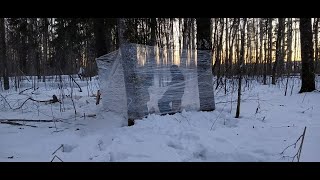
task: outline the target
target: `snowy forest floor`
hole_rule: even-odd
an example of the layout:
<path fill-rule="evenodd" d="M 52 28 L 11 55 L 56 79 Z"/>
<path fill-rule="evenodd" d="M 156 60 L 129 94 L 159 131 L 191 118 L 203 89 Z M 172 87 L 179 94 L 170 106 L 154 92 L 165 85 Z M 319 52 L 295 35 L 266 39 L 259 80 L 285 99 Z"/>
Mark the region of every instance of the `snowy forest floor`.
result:
<path fill-rule="evenodd" d="M 17 91 L 13 88 L 8 91 L 0 91 L 0 161 L 42 161 L 46 162 L 55 161 L 97 161 L 101 162 L 120 161 L 190 161 L 194 162 L 208 161 L 212 162 L 231 161 L 267 162 L 272 161 L 290 162 L 298 160 L 295 156 L 301 143 L 301 138 L 295 146 L 289 146 L 294 144 L 303 133 L 304 127 L 307 127 L 301 154 L 300 161 L 320 161 L 320 95 L 319 91 L 298 94 L 300 87 L 300 81 L 298 77 L 289 80 L 287 96 L 284 96 L 286 79 L 279 80 L 277 85 L 264 85 L 254 80 L 248 81 L 247 86 L 244 80 L 241 105 L 240 118 L 235 118 L 237 92 L 236 81 L 232 91 L 232 83 L 228 83 L 228 91 L 225 95 L 224 88 L 218 88 L 215 92 L 216 110 L 212 112 L 185 112 L 165 116 L 153 115 L 136 121 L 134 126 L 122 126 L 123 118 L 110 112 L 102 112 L 102 104 L 96 105 L 95 95 L 99 87 L 97 77 L 90 81 L 76 80 L 82 89 L 82 93 L 74 82 L 64 77 L 61 89 L 58 88 L 59 82 L 54 79 L 44 82 L 37 82 L 33 85 L 39 89 L 28 89 L 33 84 L 25 80 Z M 27 100 L 30 96 L 36 100 L 46 100 L 51 99 L 53 94 L 57 95 L 58 99 L 65 95 L 62 103 L 56 103 L 52 104 Z M 23 119 L 27 121 L 14 121 L 20 124 L 7 124 L 9 119 Z M 28 120 L 53 120 L 50 122 L 37 122 Z M 316 89 L 320 89 L 318 82 Z"/>

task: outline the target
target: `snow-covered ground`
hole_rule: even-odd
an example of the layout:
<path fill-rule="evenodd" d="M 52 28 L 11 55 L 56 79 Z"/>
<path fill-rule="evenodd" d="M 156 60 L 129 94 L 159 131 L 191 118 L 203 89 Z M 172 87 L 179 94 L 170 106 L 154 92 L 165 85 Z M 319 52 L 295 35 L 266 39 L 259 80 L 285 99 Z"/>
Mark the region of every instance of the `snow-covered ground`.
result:
<path fill-rule="evenodd" d="M 63 86 L 59 88 L 59 82 L 54 79 L 45 83 L 36 82 L 37 90 L 31 89 L 18 93 L 32 85 L 26 80 L 16 92 L 13 88 L 8 91 L 0 91 L 0 161 L 58 161 L 171 161 L 254 161 L 292 161 L 292 158 L 297 152 L 302 140 L 297 141 L 296 147 L 292 146 L 302 134 L 305 126 L 306 132 L 301 153 L 300 161 L 320 161 L 320 95 L 319 91 L 299 94 L 300 82 L 299 78 L 290 79 L 287 96 L 284 96 L 285 86 L 285 79 L 276 85 L 263 85 L 253 80 L 246 86 L 244 81 L 241 106 L 240 118 L 234 118 L 236 109 L 236 82 L 232 93 L 231 85 L 226 95 L 223 89 L 218 88 L 215 92 L 216 104 L 216 110 L 212 112 L 185 112 L 165 116 L 153 115 L 141 120 L 137 120 L 134 126 L 123 126 L 124 118 L 112 112 L 104 112 L 102 104 L 96 105 L 95 95 L 99 87 L 97 78 L 90 81 L 76 79 L 83 92 L 68 78 L 63 78 Z M 51 99 L 54 93 L 60 99 L 65 95 L 62 103 L 51 104 L 29 100 L 23 104 L 25 100 L 31 97 L 37 100 L 46 100 Z M 6 119 L 51 120 L 53 122 L 37 122 L 15 121 L 23 125 L 6 124 Z"/>

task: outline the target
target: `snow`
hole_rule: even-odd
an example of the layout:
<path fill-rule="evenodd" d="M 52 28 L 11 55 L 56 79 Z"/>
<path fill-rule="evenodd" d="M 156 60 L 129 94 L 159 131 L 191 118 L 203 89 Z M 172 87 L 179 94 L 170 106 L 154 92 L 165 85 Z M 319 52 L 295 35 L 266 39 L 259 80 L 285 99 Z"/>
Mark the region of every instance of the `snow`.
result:
<path fill-rule="evenodd" d="M 82 93 L 79 89 L 66 75 L 63 79 L 63 87 L 59 89 L 59 82 L 53 78 L 45 83 L 39 82 L 34 83 L 38 90 L 31 89 L 19 94 L 22 90 L 31 87 L 31 83 L 24 80 L 21 88 L 16 91 L 12 88 L 8 91 L 0 91 L 12 108 L 19 107 L 30 95 L 33 99 L 42 100 L 51 99 L 54 93 L 61 100 L 63 94 L 68 96 L 63 99 L 62 103 L 46 104 L 28 100 L 20 109 L 12 110 L 0 95 L 0 119 L 6 119 L 51 120 L 55 122 L 37 122 L 17 121 L 17 123 L 36 126 L 36 127 L 14 125 L 0 123 L 0 161 L 14 162 L 19 161 L 36 161 L 51 162 L 67 161 L 110 162 L 124 161 L 197 162 L 275 162 L 291 162 L 302 141 L 298 141 L 296 148 L 289 145 L 294 144 L 307 126 L 300 161 L 320 161 L 320 146 L 319 142 L 320 134 L 320 103 L 320 93 L 316 91 L 309 93 L 298 94 L 300 87 L 300 78 L 290 78 L 287 96 L 284 96 L 286 78 L 274 85 L 264 85 L 254 80 L 249 80 L 247 86 L 244 80 L 240 114 L 240 118 L 235 118 L 237 91 L 236 80 L 232 92 L 232 83 L 228 84 L 228 92 L 224 95 L 224 89 L 218 88 L 215 92 L 216 110 L 212 112 L 204 112 L 186 111 L 172 115 L 163 116 L 152 114 L 146 118 L 135 121 L 135 126 L 123 126 L 124 117 L 112 112 L 107 112 L 102 104 L 96 105 L 95 95 L 99 87 L 98 77 L 94 77 L 92 81 L 82 80 L 75 77 L 76 82 L 82 87 Z M 76 115 L 70 95 L 75 103 Z M 280 153 L 289 146 L 284 153 Z"/>

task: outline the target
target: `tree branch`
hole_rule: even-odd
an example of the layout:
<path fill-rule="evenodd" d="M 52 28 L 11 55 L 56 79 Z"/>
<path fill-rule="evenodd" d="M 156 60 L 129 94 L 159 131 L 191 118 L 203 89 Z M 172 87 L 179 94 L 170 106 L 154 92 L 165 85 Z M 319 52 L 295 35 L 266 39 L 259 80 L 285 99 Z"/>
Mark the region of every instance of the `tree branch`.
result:
<path fill-rule="evenodd" d="M 7 124 L 19 126 L 24 126 L 37 127 L 37 126 L 32 125 L 28 125 L 14 122 L 8 121 L 4 121 L 0 122 L 2 124 Z"/>

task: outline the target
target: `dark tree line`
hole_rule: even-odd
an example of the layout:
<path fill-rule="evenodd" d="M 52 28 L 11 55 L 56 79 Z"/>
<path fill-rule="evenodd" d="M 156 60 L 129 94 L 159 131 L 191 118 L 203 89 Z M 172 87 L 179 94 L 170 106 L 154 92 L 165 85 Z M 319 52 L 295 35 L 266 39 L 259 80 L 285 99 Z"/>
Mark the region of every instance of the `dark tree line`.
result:
<path fill-rule="evenodd" d="M 7 86 L 7 76 L 14 77 L 18 79 L 22 76 L 33 75 L 44 81 L 46 75 L 69 74 L 75 74 L 81 66 L 85 68 L 87 76 L 97 75 L 97 68 L 95 62 L 95 58 L 119 48 L 118 25 L 117 18 L 1 18 L 0 27 L 0 43 L 1 73 L 3 84 Z M 216 88 L 226 86 L 226 79 L 239 75 L 239 60 L 243 58 L 241 73 L 242 77 L 253 77 L 265 84 L 270 83 L 275 84 L 278 78 L 301 72 L 301 68 L 307 67 L 303 60 L 305 56 L 304 35 L 308 34 L 308 38 L 313 44 L 306 48 L 312 48 L 311 56 L 314 62 L 312 66 L 314 70 L 309 68 L 308 72 L 320 73 L 319 60 L 319 18 L 312 18 L 309 31 L 304 30 L 299 18 L 246 18 L 246 26 L 242 26 L 244 22 L 241 18 L 212 18 L 210 24 L 210 35 L 212 39 L 212 73 L 217 77 Z M 129 41 L 141 44 L 154 45 L 188 54 L 193 58 L 197 47 L 197 35 L 209 30 L 199 28 L 195 18 L 130 18 L 125 21 L 128 28 L 125 35 Z M 173 51 L 167 51 L 164 56 L 168 57 L 168 61 L 175 61 Z M 181 66 L 194 66 L 197 62 L 180 62 Z M 246 36 L 244 41 L 242 35 Z"/>
<path fill-rule="evenodd" d="M 18 76 L 29 75 L 38 76 L 39 80 L 42 76 L 60 74 L 72 74 L 77 73 L 81 65 L 88 70 L 88 76 L 96 74 L 95 58 L 112 50 L 116 49 L 117 44 L 116 31 L 116 19 L 90 19 L 68 18 L 4 18 L 6 50 L 8 65 L 8 76 Z"/>

